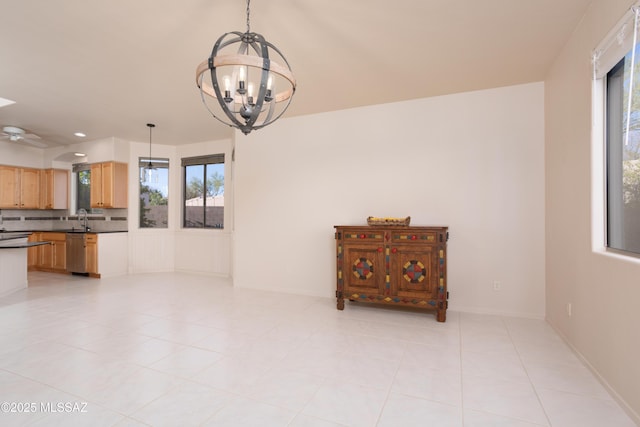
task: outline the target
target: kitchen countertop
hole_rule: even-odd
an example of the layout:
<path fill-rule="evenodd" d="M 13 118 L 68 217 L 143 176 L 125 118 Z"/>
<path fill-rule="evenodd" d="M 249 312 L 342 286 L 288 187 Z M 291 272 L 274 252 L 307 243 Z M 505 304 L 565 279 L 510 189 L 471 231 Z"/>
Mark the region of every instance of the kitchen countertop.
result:
<path fill-rule="evenodd" d="M 0 243 L 0 249 L 14 249 L 27 248 L 35 246 L 47 245 L 51 243 L 47 241 L 43 242 L 17 242 L 13 243 L 12 240 L 18 240 L 16 239 L 6 239 Z"/>
<path fill-rule="evenodd" d="M 71 228 L 69 229 L 50 229 L 46 230 L 42 229 L 32 230 L 18 230 L 16 231 L 12 230 L 8 230 L 0 231 L 0 240 L 2 240 L 4 234 L 17 233 L 26 233 L 27 235 L 36 232 L 46 232 L 69 233 L 85 233 L 81 228 Z M 129 230 L 116 230 L 100 231 L 91 229 L 88 231 L 86 233 L 102 234 L 111 233 L 125 233 Z"/>
<path fill-rule="evenodd" d="M 27 242 L 26 240 L 31 232 L 20 233 L 10 232 L 10 235 L 0 236 L 0 249 L 14 249 L 27 248 L 35 246 L 45 245 L 51 242 Z"/>

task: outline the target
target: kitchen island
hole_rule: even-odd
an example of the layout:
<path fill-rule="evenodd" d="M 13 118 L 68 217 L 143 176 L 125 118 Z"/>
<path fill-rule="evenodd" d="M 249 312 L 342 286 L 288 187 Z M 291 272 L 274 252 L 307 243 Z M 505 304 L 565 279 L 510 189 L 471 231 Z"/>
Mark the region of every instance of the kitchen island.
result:
<path fill-rule="evenodd" d="M 28 284 L 27 275 L 27 250 L 29 247 L 49 244 L 49 242 L 28 242 L 27 240 L 30 233 L 0 233 L 0 296 L 5 295 L 18 290 L 26 288 Z"/>

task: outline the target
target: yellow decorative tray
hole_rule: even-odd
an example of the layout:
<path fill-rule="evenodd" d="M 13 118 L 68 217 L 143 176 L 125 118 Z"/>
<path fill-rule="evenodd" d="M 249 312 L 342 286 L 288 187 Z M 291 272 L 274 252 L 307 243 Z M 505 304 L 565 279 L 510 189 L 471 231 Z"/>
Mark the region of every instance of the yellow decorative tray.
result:
<path fill-rule="evenodd" d="M 367 224 L 371 226 L 383 225 L 390 226 L 409 226 L 410 222 L 410 215 L 404 218 L 386 217 L 375 217 L 369 216 L 367 219 Z"/>

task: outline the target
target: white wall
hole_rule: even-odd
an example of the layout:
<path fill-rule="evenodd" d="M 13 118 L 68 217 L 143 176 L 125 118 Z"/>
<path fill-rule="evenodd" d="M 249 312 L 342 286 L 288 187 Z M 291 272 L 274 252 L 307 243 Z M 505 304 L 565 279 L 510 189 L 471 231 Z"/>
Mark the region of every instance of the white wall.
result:
<path fill-rule="evenodd" d="M 19 143 L 7 141 L 0 141 L 0 164 L 5 165 L 26 167 L 35 168 L 42 168 L 46 167 L 43 161 L 42 149 L 38 148 L 34 148 L 24 143 L 19 144 Z"/>
<path fill-rule="evenodd" d="M 604 253 L 602 246 L 603 224 L 596 219 L 602 218 L 602 194 L 598 189 L 602 184 L 591 187 L 591 182 L 602 183 L 602 146 L 591 155 L 591 52 L 634 2 L 630 0 L 594 0 L 582 21 L 555 62 L 545 82 L 546 158 L 546 302 L 547 318 L 613 390 L 624 403 L 636 422 L 640 424 L 640 365 L 637 358 L 640 353 L 640 311 L 637 306 L 640 299 L 640 261 L 633 259 L 624 259 Z M 572 306 L 572 316 L 567 315 L 566 306 L 570 302 Z M 595 144 L 603 144 L 600 138 Z"/>
<path fill-rule="evenodd" d="M 544 313 L 544 160 L 543 83 L 524 85 L 284 119 L 248 136 L 237 135 L 236 144 L 236 178 L 234 284 L 238 286 L 330 297 L 335 295 L 334 225 L 365 224 L 367 216 L 411 216 L 413 225 L 446 225 L 450 227 L 448 271 L 451 309 L 541 317 Z M 492 291 L 494 279 L 502 283 L 502 291 Z"/>
<path fill-rule="evenodd" d="M 182 180 L 181 158 L 225 152 L 227 159 L 231 159 L 232 144 L 230 140 L 223 140 L 176 146 L 152 145 L 152 156 L 170 158 L 169 211 L 168 229 L 139 229 L 138 213 L 139 209 L 139 193 L 138 158 L 149 156 L 149 144 L 131 142 L 129 162 L 129 241 L 130 273 L 181 271 L 230 277 L 232 248 L 231 249 L 232 207 L 233 196 L 225 197 L 225 230 L 186 230 L 181 228 L 182 190 L 181 186 Z M 225 177 L 227 188 L 232 187 L 231 170 L 231 160 L 226 163 Z"/>

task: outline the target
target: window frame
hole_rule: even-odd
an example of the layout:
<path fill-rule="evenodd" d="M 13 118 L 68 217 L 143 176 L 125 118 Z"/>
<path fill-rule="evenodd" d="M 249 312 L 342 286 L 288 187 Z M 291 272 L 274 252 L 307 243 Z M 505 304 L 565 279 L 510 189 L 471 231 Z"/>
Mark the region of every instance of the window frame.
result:
<path fill-rule="evenodd" d="M 80 208 L 84 208 L 88 213 L 92 213 L 91 200 L 91 177 L 89 183 L 89 203 L 88 207 L 83 207 L 79 206 L 80 183 L 79 180 L 80 172 L 89 171 L 89 175 L 91 172 L 91 164 L 87 163 L 76 163 L 72 165 L 72 174 L 74 182 L 73 187 L 75 191 L 72 193 L 73 197 L 73 206 L 76 213 Z"/>
<path fill-rule="evenodd" d="M 593 77 L 592 98 L 592 144 L 591 148 L 592 158 L 592 251 L 635 262 L 640 262 L 640 252 L 614 247 L 612 243 L 614 233 L 619 233 L 625 227 L 621 224 L 611 224 L 614 217 L 622 218 L 621 213 L 622 207 L 618 207 L 617 213 L 611 209 L 611 191 L 619 191 L 618 203 L 625 196 L 621 177 L 617 177 L 615 182 L 609 178 L 616 168 L 620 175 L 624 169 L 622 152 L 623 148 L 616 147 L 612 150 L 611 144 L 623 142 L 625 132 L 619 130 L 613 142 L 611 135 L 610 99 L 611 91 L 609 77 L 613 70 L 624 69 L 624 59 L 632 50 L 636 48 L 635 59 L 636 71 L 640 60 L 638 49 L 640 42 L 640 35 L 629 29 L 637 28 L 636 24 L 640 17 L 640 2 L 638 0 L 618 22 L 592 52 Z M 624 114 L 626 92 L 623 74 L 622 83 L 618 82 L 618 103 L 624 107 L 619 109 L 616 123 L 622 123 Z M 619 166 L 612 167 L 610 163 L 614 155 L 620 162 Z M 640 80 L 634 80 L 634 89 L 639 89 Z M 636 77 L 640 74 L 637 70 Z"/>
<path fill-rule="evenodd" d="M 169 228 L 170 215 L 169 204 L 170 158 L 152 157 L 147 156 L 138 158 L 138 171 L 139 175 L 138 186 L 138 201 L 139 205 L 138 220 L 138 228 L 146 230 L 151 229 L 165 229 Z M 152 167 L 157 169 L 161 168 L 167 170 L 167 180 L 166 184 L 167 190 L 166 200 L 167 198 L 166 211 L 166 226 L 142 226 L 142 195 L 141 191 L 143 183 L 142 173 L 144 168 L 151 162 Z"/>
<path fill-rule="evenodd" d="M 226 176 L 226 157 L 224 152 L 214 154 L 181 158 L 182 176 L 182 206 L 181 210 L 182 214 L 181 229 L 206 230 L 225 230 L 225 215 L 226 209 L 223 204 L 222 222 L 219 227 L 215 226 L 207 226 L 207 198 L 206 189 L 207 165 L 222 165 L 223 175 L 222 195 L 225 196 Z M 203 166 L 203 186 L 204 190 L 202 210 L 203 208 L 203 218 L 201 227 L 187 225 L 188 216 L 187 213 L 187 188 L 189 184 L 187 181 L 187 166 Z"/>

